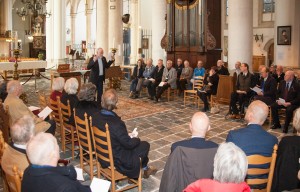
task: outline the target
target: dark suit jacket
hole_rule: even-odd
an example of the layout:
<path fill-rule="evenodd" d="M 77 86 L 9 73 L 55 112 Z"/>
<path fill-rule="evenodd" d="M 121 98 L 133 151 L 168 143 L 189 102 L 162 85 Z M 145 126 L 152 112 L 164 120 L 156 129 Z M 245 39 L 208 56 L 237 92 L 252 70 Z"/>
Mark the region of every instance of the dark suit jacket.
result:
<path fill-rule="evenodd" d="M 94 63 L 93 57 L 91 57 L 87 66 L 88 67 L 86 68 L 91 70 L 90 75 L 89 82 L 91 82 L 96 85 L 97 85 L 97 84 L 99 80 L 99 67 L 98 60 L 95 62 Z M 102 79 L 105 79 L 105 68 L 109 68 L 110 66 L 114 61 L 114 60 L 106 62 L 108 61 L 106 59 L 103 55 L 102 59 L 103 65 L 103 74 L 104 78 Z"/>
<path fill-rule="evenodd" d="M 281 73 L 281 75 L 279 76 L 276 74 L 272 74 L 272 75 L 277 82 L 278 83 L 279 83 L 283 80 L 284 80 L 285 73 Z"/>
<path fill-rule="evenodd" d="M 84 119 L 84 114 L 87 113 L 87 117 L 89 118 L 91 116 L 95 113 L 100 111 L 100 106 L 96 104 L 98 103 L 94 101 L 78 101 L 78 102 L 75 108 L 76 110 L 76 115 L 82 119 Z"/>
<path fill-rule="evenodd" d="M 171 149 L 171 154 L 176 148 L 176 147 L 180 146 L 190 148 L 200 149 L 209 148 L 217 148 L 218 146 L 219 145 L 211 141 L 206 141 L 205 138 L 195 137 L 187 140 L 185 140 L 179 141 L 172 144 Z"/>
<path fill-rule="evenodd" d="M 256 84 L 255 76 L 249 72 L 248 72 L 246 76 L 243 76 L 243 73 L 240 73 L 238 76 L 236 84 L 236 89 L 239 90 L 246 91 L 248 96 L 252 93 L 252 90 L 250 88 L 254 87 Z M 249 80 L 249 84 L 247 83 Z"/>
<path fill-rule="evenodd" d="M 264 97 L 270 97 L 275 103 L 276 95 L 277 87 L 277 83 L 275 79 L 270 75 L 269 75 L 267 79 L 264 83 Z M 261 80 L 260 78 L 260 83 L 259 85 L 261 89 L 263 87 L 261 87 L 264 80 L 263 78 Z"/>
<path fill-rule="evenodd" d="M 80 182 L 76 180 L 77 175 L 75 170 L 73 166 L 59 167 L 34 167 L 31 165 L 25 170 L 22 182 L 22 187 L 21 185 L 22 192 L 91 192 L 90 186 L 84 186 L 80 184 Z"/>
<path fill-rule="evenodd" d="M 294 79 L 292 83 L 288 92 L 288 93 L 287 97 L 286 102 L 291 102 L 292 105 L 300 105 L 300 87 L 296 80 Z M 278 97 L 283 98 L 284 98 L 284 94 L 286 86 L 286 81 L 284 80 L 280 82 L 278 89 Z"/>
<path fill-rule="evenodd" d="M 128 134 L 127 129 L 125 124 L 117 114 L 111 111 L 101 110 L 102 111 L 92 114 L 92 124 L 100 129 L 100 130 L 105 131 L 105 124 L 108 122 L 111 139 L 112 148 L 114 160 L 114 164 L 117 170 L 131 178 L 137 178 L 139 173 L 140 167 L 140 160 L 138 155 L 134 153 L 134 149 L 139 146 L 140 142 L 140 138 L 130 138 Z M 99 161 L 103 167 L 107 167 L 110 165 L 106 162 Z"/>
<path fill-rule="evenodd" d="M 276 137 L 265 131 L 262 127 L 262 126 L 255 124 L 251 124 L 247 126 L 247 127 L 236 130 L 229 131 L 228 135 L 226 139 L 226 142 L 232 142 L 242 149 L 246 154 L 247 156 L 255 154 L 266 156 L 271 156 L 272 154 L 274 145 L 278 143 L 278 141 Z"/>
<path fill-rule="evenodd" d="M 137 64 L 134 68 L 133 75 L 133 79 L 138 78 L 142 78 L 143 76 L 144 69 L 142 66 L 140 69 L 138 74 L 137 71 L 138 73 L 138 68 Z"/>
<path fill-rule="evenodd" d="M 300 137 L 298 136 L 285 136 L 287 137 L 283 137 L 279 144 L 278 148 L 277 155 L 276 163 L 274 173 L 272 187 L 272 192 L 280 192 L 286 190 L 290 191 L 297 188 L 298 190 L 300 187 L 300 182 L 297 176 L 299 168 L 300 148 Z"/>
<path fill-rule="evenodd" d="M 220 75 L 228 75 L 229 76 L 230 75 L 228 69 L 226 67 L 222 66 L 221 67 L 221 68 L 217 70 L 217 73 Z"/>
<path fill-rule="evenodd" d="M 155 83 L 158 85 L 162 80 L 163 70 L 164 72 L 164 66 L 162 66 L 162 67 L 159 72 L 158 69 L 159 69 L 158 66 L 156 66 L 153 73 L 151 77 L 154 79 L 155 79 Z"/>
<path fill-rule="evenodd" d="M 217 93 L 218 84 L 219 80 L 219 75 L 216 73 L 211 76 L 205 75 L 204 82 L 205 86 L 206 85 L 209 83 L 213 84 L 212 85 L 210 88 L 209 94 L 216 95 Z"/>
<path fill-rule="evenodd" d="M 67 105 L 67 101 L 69 100 L 71 112 L 71 117 L 70 115 L 69 122 L 70 124 L 75 126 L 74 115 L 73 116 L 74 112 L 73 110 L 74 108 L 77 104 L 78 103 L 78 99 L 76 94 L 69 94 L 65 92 L 64 91 L 61 98 L 60 98 L 62 103 L 65 105 Z"/>

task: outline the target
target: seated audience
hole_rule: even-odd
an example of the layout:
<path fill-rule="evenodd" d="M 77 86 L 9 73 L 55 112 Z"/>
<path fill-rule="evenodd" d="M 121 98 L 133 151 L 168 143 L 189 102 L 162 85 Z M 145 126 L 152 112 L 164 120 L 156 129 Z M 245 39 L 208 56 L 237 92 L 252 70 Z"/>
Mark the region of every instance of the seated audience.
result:
<path fill-rule="evenodd" d="M 147 61 L 146 67 L 145 68 L 143 74 L 144 79 L 141 79 L 141 81 L 138 81 L 142 83 L 138 83 L 137 90 L 138 91 L 142 90 L 141 89 L 141 86 L 138 84 L 142 84 L 143 87 L 147 87 L 151 81 L 148 79 L 152 78 L 155 68 L 156 67 L 152 64 L 153 62 L 153 61 L 150 57 Z"/>
<path fill-rule="evenodd" d="M 295 112 L 293 119 L 293 125 L 298 134 L 291 136 L 286 136 L 282 138 L 280 142 L 278 147 L 276 163 L 274 173 L 272 185 L 272 192 L 276 192 L 289 191 L 300 187 L 300 182 L 298 178 L 299 174 L 298 170 L 299 170 L 300 147 L 300 107 Z"/>
<path fill-rule="evenodd" d="M 80 90 L 77 95 L 79 101 L 75 107 L 76 111 L 76 115 L 82 119 L 84 119 L 84 114 L 87 113 L 87 116 L 88 118 L 96 112 L 100 110 L 100 106 L 97 105 L 99 104 L 95 101 L 96 97 L 96 91 L 97 89 L 95 85 L 89 82 L 90 83 L 87 83 L 82 85 Z"/>
<path fill-rule="evenodd" d="M 273 64 L 270 66 L 270 75 L 273 75 L 271 76 L 276 75 L 277 66 Z"/>
<path fill-rule="evenodd" d="M 209 110 L 209 105 L 207 97 L 209 97 L 209 99 L 211 95 L 215 95 L 217 94 L 217 90 L 218 86 L 219 78 L 218 74 L 216 72 L 216 67 L 212 67 L 209 72 L 208 76 L 204 78 L 204 85 L 205 89 L 202 91 L 198 91 L 198 95 L 201 100 L 202 100 L 204 104 L 204 109 L 203 107 L 202 111 L 205 112 Z"/>
<path fill-rule="evenodd" d="M 189 61 L 185 60 L 184 63 L 184 69 L 183 67 L 182 71 L 179 82 L 180 87 L 179 85 L 178 89 L 179 87 L 179 95 L 181 95 L 184 91 L 185 89 L 186 91 L 186 85 L 189 84 L 193 74 L 193 67 L 192 69 L 189 65 Z"/>
<path fill-rule="evenodd" d="M 151 166 L 148 166 L 148 162 L 149 160 L 148 155 L 150 147 L 149 143 L 145 141 L 141 141 L 140 139 L 135 137 L 131 138 L 129 135 L 125 124 L 117 114 L 113 111 L 116 107 L 118 101 L 118 97 L 116 91 L 112 89 L 105 92 L 102 96 L 102 100 L 101 104 L 102 108 L 99 112 L 92 114 L 92 125 L 98 127 L 100 130 L 105 131 L 105 124 L 108 123 L 111 138 L 111 142 L 114 161 L 114 165 L 118 171 L 127 176 L 131 178 L 138 178 L 140 169 L 140 159 L 141 157 L 141 162 L 144 173 L 143 177 L 147 179 L 150 175 L 154 175 L 157 171 L 157 169 Z M 100 161 L 102 167 L 108 167 L 109 163 Z"/>
<path fill-rule="evenodd" d="M 218 145 L 214 142 L 205 140 L 206 133 L 210 128 L 210 124 L 209 119 L 206 114 L 201 112 L 196 112 L 193 116 L 189 126 L 192 135 L 191 139 L 179 141 L 172 144 L 171 149 L 171 153 L 166 163 L 161 181 L 160 187 L 159 191 L 163 192 L 166 191 L 181 191 L 189 184 L 199 179 L 206 178 L 212 178 L 213 174 L 213 160 L 218 147 Z"/>
<path fill-rule="evenodd" d="M 150 95 L 149 99 L 153 100 L 155 95 L 156 95 L 156 89 L 159 84 L 162 80 L 162 77 L 165 66 L 164 68 L 163 64 L 163 60 L 161 59 L 159 59 L 156 67 L 155 68 L 153 73 L 151 77 L 153 80 L 150 81 L 147 87 L 148 89 L 149 97 Z"/>
<path fill-rule="evenodd" d="M 57 141 L 55 137 L 49 134 L 45 133 L 40 133 L 33 137 L 30 141 L 27 146 L 26 152 L 29 160 L 31 164 L 24 172 L 22 183 L 22 191 L 29 192 L 69 192 L 91 192 L 90 186 L 82 186 L 77 179 L 77 175 L 74 166 L 57 166 L 58 161 L 60 157 L 59 152 L 59 147 Z"/>
<path fill-rule="evenodd" d="M 7 96 L 7 81 L 3 80 L 0 84 L 0 98 L 2 102 L 4 102 Z"/>
<path fill-rule="evenodd" d="M 266 119 L 268 115 L 269 109 L 267 105 L 261 101 L 257 100 L 252 102 L 249 106 L 246 113 L 245 118 L 248 124 L 245 128 L 229 131 L 228 136 L 227 134 L 226 142 L 232 142 L 242 149 L 246 154 L 248 156 L 256 154 L 268 157 L 272 155 L 274 145 L 278 143 L 278 141 L 276 137 L 264 130 L 262 126 Z M 251 188 L 258 188 L 266 186 L 265 185 L 251 186 Z M 255 178 L 260 177 L 257 175 L 251 175 L 251 178 Z M 257 166 L 261 168 L 266 168 L 266 165 Z"/>
<path fill-rule="evenodd" d="M 176 69 L 172 67 L 172 62 L 173 61 L 169 60 L 167 62 L 166 68 L 165 66 L 163 73 L 162 80 L 161 82 L 164 84 L 162 86 L 158 86 L 158 88 L 157 93 L 155 97 L 155 101 L 158 102 L 158 101 L 161 97 L 161 96 L 165 90 L 167 90 L 170 86 L 172 90 L 177 88 L 176 81 L 177 74 Z"/>
<path fill-rule="evenodd" d="M 136 66 L 134 68 L 132 80 L 130 87 L 130 93 L 129 97 L 132 98 L 137 98 L 139 94 L 137 90 L 136 90 L 139 80 L 143 78 L 143 75 L 144 69 L 142 65 L 142 61 L 143 60 L 139 59 Z"/>
<path fill-rule="evenodd" d="M 278 84 L 283 80 L 284 80 L 285 73 L 283 71 L 283 67 L 279 65 L 278 65 L 276 69 L 276 73 L 274 74 L 273 75 L 273 76 L 277 82 Z"/>
<path fill-rule="evenodd" d="M 213 175 L 214 179 L 201 179 L 191 184 L 184 189 L 184 192 L 243 192 L 250 192 L 251 190 L 245 181 L 246 173 L 247 175 L 248 163 L 247 158 L 244 152 L 237 146 L 232 143 L 222 143 L 219 147 L 215 156 L 214 161 L 214 168 Z"/>
<path fill-rule="evenodd" d="M 277 84 L 276 80 L 269 74 L 269 69 L 265 66 L 261 68 L 260 73 L 261 78 L 258 87 L 263 91 L 261 92 L 255 93 L 257 94 L 254 98 L 254 100 L 260 100 L 267 104 L 268 105 L 270 105 L 274 103 L 276 98 Z"/>
<path fill-rule="evenodd" d="M 26 115 L 31 116 L 34 120 L 35 125 L 35 129 L 34 131 L 35 133 L 42 132 L 47 132 L 53 134 L 55 134 L 55 130 L 56 126 L 55 122 L 52 120 L 45 121 L 41 118 L 38 117 L 34 115 L 19 97 L 22 94 L 23 90 L 22 86 L 19 81 L 15 80 L 13 80 L 8 82 L 7 86 L 7 90 L 8 94 L 6 100 L 5 98 L 4 106 L 8 106 L 8 112 L 10 117 L 9 122 L 10 120 L 10 125 L 17 120 Z"/>
<path fill-rule="evenodd" d="M 72 125 L 75 125 L 73 111 L 74 107 L 77 105 L 78 101 L 77 92 L 79 84 L 78 85 L 78 80 L 75 78 L 71 78 L 67 80 L 64 86 L 64 91 L 61 98 L 60 99 L 61 103 L 65 104 L 63 105 L 68 105 L 68 100 L 69 102 L 71 111 L 71 115 L 69 119 L 69 123 Z"/>
<path fill-rule="evenodd" d="M 205 75 L 205 68 L 203 67 L 203 63 L 200 59 L 197 63 L 197 66 L 194 70 L 193 75 L 191 81 L 191 83 L 193 83 L 195 78 L 200 77 L 198 76 L 204 77 Z"/>
<path fill-rule="evenodd" d="M 225 75 L 229 76 L 229 72 L 227 68 L 224 66 L 224 62 L 222 60 L 218 60 L 217 63 L 217 71 L 218 75 Z"/>
<path fill-rule="evenodd" d="M 285 121 L 284 126 L 282 132 L 287 134 L 289 125 L 292 119 L 293 113 L 294 110 L 300 106 L 300 88 L 299 84 L 298 84 L 293 71 L 287 71 L 285 74 L 284 80 L 280 82 L 278 89 L 278 94 L 279 98 L 284 99 L 284 103 L 282 100 L 278 100 L 274 103 L 271 106 L 271 108 L 273 124 L 271 128 L 274 129 L 281 128 L 278 115 L 278 109 L 284 108 L 285 109 Z"/>
<path fill-rule="evenodd" d="M 51 98 L 54 102 L 55 101 L 57 100 L 57 96 L 61 97 L 60 98 L 62 97 L 62 93 L 64 89 L 65 81 L 66 80 L 62 77 L 58 77 L 53 80 L 52 88 L 52 92 L 50 96 L 50 100 Z"/>
<path fill-rule="evenodd" d="M 177 60 L 177 64 L 174 66 L 173 66 L 176 70 L 177 73 L 176 82 L 177 87 L 180 87 L 179 82 L 182 71 L 182 70 L 184 67 L 182 58 L 178 58 Z"/>
<path fill-rule="evenodd" d="M 231 97 L 229 109 L 229 113 L 231 114 L 231 118 L 240 118 L 240 114 L 244 113 L 243 108 L 243 104 L 250 99 L 252 92 L 252 90 L 250 88 L 255 86 L 255 82 L 254 77 L 249 71 L 249 67 L 248 64 L 244 63 L 242 63 L 240 69 L 241 69 L 241 73 L 239 75 L 237 79 L 236 87 L 236 91 L 234 91 L 231 95 Z M 239 104 L 240 109 L 238 110 L 237 106 L 236 105 L 237 101 Z"/>
<path fill-rule="evenodd" d="M 240 60 L 239 62 L 238 60 L 235 64 L 235 67 L 232 71 L 231 69 L 231 73 L 232 75 L 237 77 L 241 72 L 240 68 L 241 64 Z"/>
<path fill-rule="evenodd" d="M 34 123 L 33 119 L 29 116 L 23 116 L 23 117 L 17 120 L 10 129 L 12 143 L 7 146 L 4 151 L 1 161 L 1 166 L 6 175 L 9 175 L 10 177 L 14 177 L 13 168 L 13 166 L 17 166 L 19 171 L 22 172 L 28 167 L 29 163 L 26 154 L 26 146 L 30 139 L 33 137 L 34 133 Z M 12 182 L 7 184 L 11 187 L 9 188 L 15 188 L 15 186 Z"/>

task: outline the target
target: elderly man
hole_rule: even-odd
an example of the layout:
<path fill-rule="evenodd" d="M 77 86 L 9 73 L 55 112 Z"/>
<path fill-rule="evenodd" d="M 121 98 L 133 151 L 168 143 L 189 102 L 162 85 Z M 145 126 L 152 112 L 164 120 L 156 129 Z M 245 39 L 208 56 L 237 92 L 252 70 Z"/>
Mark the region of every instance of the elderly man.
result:
<path fill-rule="evenodd" d="M 4 151 L 1 163 L 1 166 L 7 176 L 14 177 L 13 168 L 14 165 L 18 167 L 18 170 L 22 172 L 28 167 L 29 163 L 26 154 L 26 146 L 30 139 L 33 137 L 34 133 L 34 123 L 33 119 L 29 116 L 24 116 L 16 121 L 10 129 L 10 134 L 12 139 L 12 143 L 7 146 Z M 10 187 L 15 187 L 14 184 L 9 183 Z"/>
<path fill-rule="evenodd" d="M 152 65 L 153 61 L 150 57 L 147 61 L 146 66 L 144 70 L 143 75 L 144 79 L 141 80 L 143 87 L 147 87 L 148 85 L 151 81 L 149 80 L 152 76 L 154 72 L 155 68 L 156 67 Z M 138 91 L 142 90 L 141 89 L 141 85 L 140 87 L 139 82 L 136 89 Z"/>
<path fill-rule="evenodd" d="M 255 154 L 266 156 L 271 156 L 273 150 L 273 146 L 278 143 L 277 138 L 264 130 L 262 126 L 266 119 L 268 115 L 269 110 L 267 105 L 261 101 L 253 101 L 249 106 L 245 115 L 245 119 L 248 123 L 247 127 L 236 130 L 229 131 L 228 135 L 225 142 L 233 142 L 238 146 L 245 152 L 247 156 Z M 255 139 L 255 142 L 252 140 Z"/>
<path fill-rule="evenodd" d="M 155 101 L 158 102 L 158 101 L 161 97 L 161 96 L 165 90 L 167 90 L 170 86 L 172 89 L 176 89 L 177 87 L 176 81 L 177 75 L 176 69 L 172 67 L 172 61 L 170 60 L 167 61 L 167 65 L 164 69 L 161 83 L 158 87 L 158 89 L 157 93 L 155 97 Z"/>
<path fill-rule="evenodd" d="M 280 83 L 283 79 L 284 80 L 285 73 L 283 71 L 283 67 L 280 65 L 278 65 L 276 69 L 276 73 L 273 74 L 274 79 L 278 82 L 276 83 Z"/>
<path fill-rule="evenodd" d="M 109 127 L 110 134 L 113 154 L 114 160 L 114 164 L 117 170 L 123 174 L 131 178 L 138 178 L 140 169 L 140 159 L 141 157 L 142 168 L 144 169 L 144 173 L 143 177 L 147 178 L 157 172 L 157 169 L 153 167 L 147 165 L 149 160 L 148 155 L 150 147 L 149 143 L 131 135 L 132 139 L 129 135 L 125 124 L 117 114 L 113 110 L 115 109 L 118 99 L 116 91 L 112 89 L 105 91 L 102 97 L 102 103 L 101 101 L 102 110 L 93 114 L 92 117 L 92 124 L 100 129 L 100 130 L 105 131 L 105 124 L 107 123 Z M 108 167 L 109 163 L 100 161 L 102 167 Z"/>
<path fill-rule="evenodd" d="M 101 101 L 101 97 L 103 92 L 103 84 L 105 80 L 105 69 L 110 67 L 111 64 L 115 61 L 113 56 L 112 59 L 112 60 L 107 61 L 105 57 L 103 56 L 104 52 L 102 48 L 98 48 L 97 50 L 97 54 L 90 58 L 89 62 L 87 66 L 87 69 L 90 69 L 90 76 L 89 81 L 96 85 L 97 89 L 97 101 L 100 106 Z"/>
<path fill-rule="evenodd" d="M 300 105 L 300 87 L 295 78 L 295 75 L 293 71 L 287 71 L 285 74 L 284 80 L 280 82 L 278 89 L 278 93 L 279 99 L 275 103 L 271 105 L 272 116 L 273 120 L 273 124 L 271 128 L 274 129 L 281 128 L 278 115 L 278 109 L 284 108 L 286 117 L 285 118 L 285 123 L 282 131 L 283 133 L 287 133 L 288 132 L 288 128 L 293 116 L 293 111 L 299 107 Z"/>
<path fill-rule="evenodd" d="M 224 62 L 222 60 L 218 60 L 217 63 L 218 72 L 217 70 L 218 75 L 225 75 L 229 76 L 229 72 L 228 69 L 224 66 Z"/>
<path fill-rule="evenodd" d="M 267 104 L 268 105 L 270 105 L 274 103 L 276 98 L 277 83 L 275 79 L 269 73 L 269 69 L 265 66 L 263 66 L 260 71 L 260 77 L 261 75 L 260 81 L 258 86 L 261 90 L 261 92 L 257 92 L 257 95 L 253 98 L 256 100 L 260 100 Z"/>
<path fill-rule="evenodd" d="M 238 60 L 235 64 L 235 68 L 231 71 L 232 74 L 238 76 L 241 72 L 240 68 L 241 66 L 241 62 L 239 61 Z"/>
<path fill-rule="evenodd" d="M 194 70 L 193 74 L 193 78 L 200 76 L 204 77 L 205 73 L 205 68 L 203 66 L 203 61 L 199 60 L 197 63 L 197 66 Z"/>
<path fill-rule="evenodd" d="M 51 120 L 45 121 L 43 119 L 39 118 L 32 113 L 19 97 L 22 93 L 23 90 L 21 85 L 19 81 L 15 80 L 13 80 L 8 82 L 7 89 L 8 94 L 6 100 L 5 98 L 4 106 L 8 106 L 9 110 L 8 110 L 10 117 L 10 125 L 18 119 L 19 119 L 24 116 L 27 115 L 31 116 L 34 120 L 35 124 L 35 133 L 41 132 L 45 132 L 45 131 L 52 134 L 55 134 L 55 126 L 56 128 L 55 122 Z"/>
<path fill-rule="evenodd" d="M 29 160 L 31 164 L 25 171 L 23 176 L 22 185 L 22 191 L 39 192 L 43 191 L 44 192 L 91 192 L 91 189 L 87 186 L 82 186 L 78 180 L 77 182 L 77 175 L 74 166 L 66 166 L 62 167 L 57 165 L 58 161 L 60 157 L 59 152 L 59 147 L 56 138 L 50 134 L 44 133 L 40 133 L 33 137 L 30 141 L 27 146 L 26 152 Z"/>
<path fill-rule="evenodd" d="M 172 66 L 176 69 L 177 75 L 176 83 L 177 87 L 181 86 L 179 84 L 180 77 L 182 72 L 183 67 L 184 69 L 183 62 L 182 58 L 178 58 L 177 60 L 177 64 L 174 66 Z"/>
<path fill-rule="evenodd" d="M 205 113 L 201 112 L 196 112 L 193 116 L 189 126 L 192 135 L 191 139 L 179 141 L 171 145 L 171 153 L 166 163 L 161 181 L 159 192 L 172 191 L 181 191 L 189 184 L 199 179 L 206 178 L 212 178 L 213 174 L 213 160 L 218 147 L 218 145 L 214 142 L 205 140 L 206 133 L 210 128 L 210 124 L 209 119 Z"/>
<path fill-rule="evenodd" d="M 162 80 L 162 78 L 163 72 L 165 67 L 163 65 L 163 61 L 162 59 L 158 59 L 157 66 L 155 68 L 153 73 L 151 77 L 152 79 L 148 85 L 148 87 L 147 85 L 149 95 L 149 99 L 153 100 L 155 95 L 156 95 L 156 89 L 159 84 Z"/>

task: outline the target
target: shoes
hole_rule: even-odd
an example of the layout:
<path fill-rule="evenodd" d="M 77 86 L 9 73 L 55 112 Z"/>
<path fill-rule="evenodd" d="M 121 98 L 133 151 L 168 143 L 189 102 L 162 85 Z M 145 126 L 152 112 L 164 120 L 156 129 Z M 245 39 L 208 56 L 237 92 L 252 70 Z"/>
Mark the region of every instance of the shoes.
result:
<path fill-rule="evenodd" d="M 129 95 L 129 98 L 132 98 L 134 94 L 133 94 L 132 90 Z"/>
<path fill-rule="evenodd" d="M 155 102 L 158 102 L 158 98 L 159 97 L 155 96 Z"/>
<path fill-rule="evenodd" d="M 150 100 L 154 100 L 154 97 L 152 96 L 151 95 Z"/>
<path fill-rule="evenodd" d="M 236 119 L 237 114 L 236 116 L 236 114 L 233 114 L 229 115 L 229 118 L 232 119 Z"/>
<path fill-rule="evenodd" d="M 155 175 L 157 171 L 157 169 L 156 168 L 152 166 L 148 166 L 147 170 L 144 170 L 144 173 L 143 178 L 147 178 L 145 179 L 149 178 L 150 175 Z"/>
<path fill-rule="evenodd" d="M 235 114 L 235 119 L 242 119 L 242 116 L 238 114 L 236 116 Z"/>
<path fill-rule="evenodd" d="M 281 125 L 279 124 L 274 124 L 269 128 L 274 129 L 282 128 L 281 127 Z"/>

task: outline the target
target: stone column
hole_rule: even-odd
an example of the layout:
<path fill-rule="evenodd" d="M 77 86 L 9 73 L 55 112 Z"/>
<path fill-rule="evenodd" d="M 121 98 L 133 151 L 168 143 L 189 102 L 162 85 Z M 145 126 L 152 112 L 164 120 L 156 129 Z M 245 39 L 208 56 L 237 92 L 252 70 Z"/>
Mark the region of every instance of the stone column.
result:
<path fill-rule="evenodd" d="M 76 19 L 77 13 L 72 13 L 70 14 L 71 20 L 71 42 L 72 48 L 76 41 L 75 35 L 76 23 Z"/>
<path fill-rule="evenodd" d="M 228 61 L 229 69 L 234 69 L 236 61 L 244 62 L 249 64 L 250 70 L 252 72 L 252 66 L 253 44 L 253 1 L 245 0 L 228 0 L 228 9 L 229 7 L 228 16 Z"/>
<path fill-rule="evenodd" d="M 91 42 L 91 21 L 93 10 L 88 8 L 87 10 L 86 8 L 86 38 L 87 52 L 87 56 L 85 57 L 91 57 L 93 53 L 93 49 L 91 49 L 90 45 L 94 42 Z"/>
<path fill-rule="evenodd" d="M 166 1 L 164 0 L 152 0 L 152 57 L 155 64 L 159 58 L 165 60 L 166 57 L 165 50 L 161 48 L 161 40 L 163 37 L 166 29 L 166 25 L 165 16 L 167 7 L 166 6 Z"/>
<path fill-rule="evenodd" d="M 138 57 L 138 47 L 139 43 L 138 41 L 139 31 L 139 27 L 140 23 L 138 22 L 139 20 L 139 16 L 138 12 L 139 8 L 139 0 L 131 0 L 130 11 L 130 43 L 131 49 L 130 60 L 130 64 L 136 64 Z"/>
<path fill-rule="evenodd" d="M 109 31 L 108 29 L 109 35 L 108 33 L 109 40 L 109 51 L 111 51 L 110 49 L 113 48 L 117 48 L 118 50 L 115 56 L 115 64 L 117 65 L 121 65 L 123 62 L 123 24 L 122 19 L 123 1 L 117 1 L 111 2 L 110 0 L 109 5 Z"/>
<path fill-rule="evenodd" d="M 51 17 L 47 18 L 46 21 L 46 46 L 47 54 L 46 52 L 47 68 L 55 66 L 57 67 L 58 64 L 62 64 L 65 63 L 66 53 L 65 48 L 66 50 L 66 39 L 65 22 L 66 4 L 65 0 L 59 0 L 61 1 L 53 0 L 49 0 L 47 4 L 47 10 L 51 10 L 52 14 Z"/>
<path fill-rule="evenodd" d="M 275 64 L 285 66 L 295 67 L 299 67 L 299 37 L 300 39 L 299 30 L 299 24 L 297 16 L 299 17 L 300 8 L 296 6 L 298 5 L 299 7 L 299 1 L 297 4 L 297 0 L 291 0 L 287 1 L 283 0 L 276 0 L 275 9 L 275 29 L 274 27 L 275 33 L 274 41 L 275 45 L 274 48 Z M 290 41 L 291 45 L 278 45 L 277 37 L 281 38 L 281 33 L 279 33 L 279 35 L 277 30 L 278 26 L 291 26 L 291 36 Z"/>
<path fill-rule="evenodd" d="M 0 23 L 1 28 L 0 29 L 0 33 L 4 33 L 8 30 L 12 30 L 12 11 L 16 11 L 12 9 L 13 2 L 10 0 L 4 0 L 1 2 L 0 0 L 0 11 L 1 17 L 0 15 L 1 20 Z M 0 41 L 0 45 L 1 49 L 0 52 L 0 57 L 3 53 L 5 57 L 8 57 L 10 54 L 10 49 L 7 42 L 4 41 Z"/>
<path fill-rule="evenodd" d="M 97 22 L 96 31 L 96 48 L 101 47 L 104 49 L 105 55 L 109 52 L 108 45 L 108 1 L 106 0 L 97 0 L 96 3 L 96 24 Z"/>

